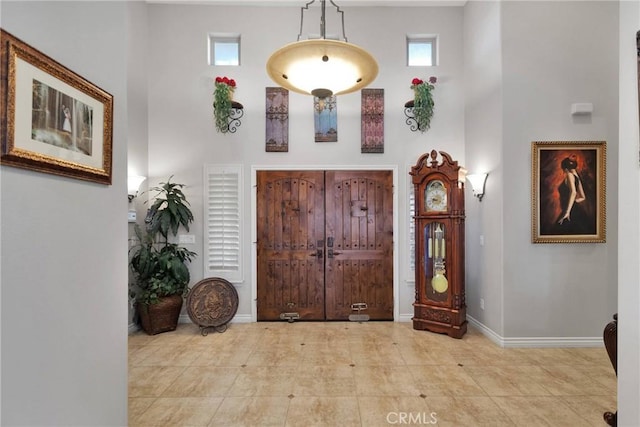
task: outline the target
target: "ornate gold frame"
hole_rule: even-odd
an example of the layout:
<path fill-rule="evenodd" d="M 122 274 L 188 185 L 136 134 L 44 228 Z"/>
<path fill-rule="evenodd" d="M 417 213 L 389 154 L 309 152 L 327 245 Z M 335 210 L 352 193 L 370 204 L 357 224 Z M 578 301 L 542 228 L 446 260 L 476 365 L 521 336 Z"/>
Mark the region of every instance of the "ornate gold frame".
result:
<path fill-rule="evenodd" d="M 532 146 L 532 227 L 532 243 L 606 243 L 606 141 L 533 141 Z M 580 186 L 585 197 L 583 201 L 571 202 L 571 191 L 570 182 Z M 569 178 L 570 171 L 562 166 L 565 159 L 571 159 L 577 162 L 576 173 Z M 569 219 L 562 218 L 568 209 L 570 213 Z"/>
<path fill-rule="evenodd" d="M 2 77 L 0 83 L 0 122 L 2 130 L 0 164 L 22 168 L 111 185 L 112 175 L 112 148 L 113 96 L 91 83 L 44 54 L 5 31 L 0 29 L 0 69 Z M 35 110 L 33 106 L 37 84 L 43 85 L 40 80 L 47 81 L 46 88 L 83 106 L 85 115 L 76 119 L 84 125 L 82 139 L 86 145 L 84 150 L 80 150 L 74 145 L 72 149 L 49 142 L 45 138 L 39 139 L 34 137 L 36 131 L 41 130 L 35 128 Z M 73 135 L 74 144 L 81 138 Z"/>

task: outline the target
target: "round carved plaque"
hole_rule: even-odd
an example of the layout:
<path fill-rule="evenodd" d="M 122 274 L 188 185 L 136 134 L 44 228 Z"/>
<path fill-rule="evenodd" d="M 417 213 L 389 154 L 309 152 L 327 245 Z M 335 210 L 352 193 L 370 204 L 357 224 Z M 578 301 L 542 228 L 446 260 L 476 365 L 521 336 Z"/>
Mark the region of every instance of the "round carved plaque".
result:
<path fill-rule="evenodd" d="M 230 321 L 236 313 L 238 306 L 238 295 L 234 286 L 226 280 L 221 278 L 205 278 L 196 284 L 189 292 L 187 296 L 187 311 L 192 322 L 202 327 L 216 327 L 224 325 Z"/>

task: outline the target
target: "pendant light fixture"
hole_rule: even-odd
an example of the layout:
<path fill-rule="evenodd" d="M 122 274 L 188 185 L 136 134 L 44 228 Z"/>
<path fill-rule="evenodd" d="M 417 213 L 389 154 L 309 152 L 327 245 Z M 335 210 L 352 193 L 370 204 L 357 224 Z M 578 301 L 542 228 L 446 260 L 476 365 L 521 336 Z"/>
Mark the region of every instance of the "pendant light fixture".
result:
<path fill-rule="evenodd" d="M 371 54 L 358 46 L 347 42 L 344 29 L 344 12 L 335 4 L 333 0 L 329 0 L 341 15 L 342 21 L 342 40 L 336 40 L 326 39 L 325 16 L 326 0 L 320 0 L 321 12 L 320 33 L 322 38 L 316 39 L 300 40 L 302 34 L 305 10 L 317 0 L 312 0 L 301 8 L 301 17 L 300 30 L 297 41 L 284 46 L 273 53 L 267 62 L 266 68 L 269 75 L 277 84 L 289 90 L 322 98 L 349 93 L 359 90 L 368 85 L 374 80 L 378 72 L 378 64 Z"/>

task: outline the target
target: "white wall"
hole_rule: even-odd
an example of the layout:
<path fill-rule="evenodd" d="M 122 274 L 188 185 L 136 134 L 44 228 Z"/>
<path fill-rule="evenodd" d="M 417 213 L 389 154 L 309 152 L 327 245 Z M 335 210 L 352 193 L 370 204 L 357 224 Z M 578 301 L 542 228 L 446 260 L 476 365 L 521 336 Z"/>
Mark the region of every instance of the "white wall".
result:
<path fill-rule="evenodd" d="M 466 296 L 469 316 L 500 336 L 504 335 L 503 320 L 503 183 L 502 130 L 503 126 L 502 85 L 502 64 L 500 2 L 468 2 L 464 9 L 464 36 L 466 101 L 465 106 L 465 156 L 469 173 L 488 173 L 485 195 L 481 202 L 474 198 L 471 191 L 467 191 L 466 207 Z M 480 299 L 484 300 L 484 309 L 481 308 Z"/>
<path fill-rule="evenodd" d="M 127 162 L 127 171 L 128 175 L 148 176 L 148 103 L 147 78 L 148 74 L 147 63 L 147 37 L 148 33 L 147 22 L 147 5 L 143 2 L 128 2 L 128 19 L 129 45 L 127 61 L 127 92 L 128 130 L 127 149 L 128 153 Z M 129 205 L 129 209 L 136 211 L 138 217 L 142 219 L 146 215 L 145 192 L 148 188 L 148 179 L 140 185 L 138 196 Z M 137 241 L 135 233 L 134 222 L 128 225 L 129 246 L 135 245 Z M 128 316 L 130 330 L 135 330 L 136 326 L 133 321 L 135 310 L 130 306 Z M 133 278 L 129 278 L 132 283 Z"/>
<path fill-rule="evenodd" d="M 127 36 L 125 3 L 39 2 L 3 2 L 1 27 L 5 29 L 113 95 L 115 100 L 113 138 L 113 185 L 108 186 L 3 166 L 0 170 L 2 202 L 1 207 L 2 258 L 1 263 L 2 308 L 1 313 L 2 367 L 2 425 L 83 425 L 127 425 L 127 327 L 126 294 L 127 290 L 126 201 L 126 62 Z"/>
<path fill-rule="evenodd" d="M 624 204 L 619 211 L 617 221 L 623 225 L 619 230 L 618 255 L 618 305 L 619 309 L 618 346 L 618 425 L 622 427 L 640 426 L 640 381 L 640 290 L 638 285 L 640 281 L 640 224 L 640 173 L 639 162 L 640 138 L 638 114 L 638 83 L 635 34 L 640 28 L 640 2 L 623 1 L 620 5 L 619 59 L 620 75 L 619 95 L 620 99 L 620 146 L 618 158 L 619 166 L 618 186 L 620 194 L 624 196 Z"/>
<path fill-rule="evenodd" d="M 463 79 L 462 56 L 462 9 L 451 7 L 429 8 L 397 8 L 390 20 L 388 8 L 345 8 L 345 25 L 349 41 L 368 49 L 381 65 L 379 75 L 370 87 L 385 89 L 385 154 L 360 154 L 360 93 L 341 96 L 338 100 L 338 142 L 317 144 L 313 140 L 313 114 L 311 97 L 290 93 L 290 145 L 288 153 L 265 153 L 265 87 L 275 86 L 265 71 L 266 60 L 275 49 L 295 40 L 299 30 L 300 8 L 262 8 L 158 5 L 153 3 L 149 8 L 149 88 L 149 174 L 155 182 L 174 174 L 176 181 L 187 184 L 186 193 L 197 216 L 192 230 L 197 239 L 193 249 L 200 255 L 191 268 L 193 284 L 203 276 L 202 260 L 202 177 L 204 164 L 224 163 L 243 164 L 244 170 L 246 219 L 245 224 L 245 283 L 238 287 L 240 301 L 238 315 L 252 315 L 251 281 L 253 272 L 249 263 L 252 246 L 250 238 L 251 166 L 279 165 L 283 167 L 385 165 L 399 168 L 398 196 L 400 206 L 406 206 L 409 166 L 414 164 L 420 155 L 432 149 L 445 150 L 464 165 Z M 241 126 L 235 134 L 223 135 L 215 132 L 212 114 L 213 78 L 227 75 L 239 83 L 234 97 L 245 105 L 245 112 Z M 415 77 L 427 78 L 432 75 L 440 78 L 435 93 L 436 110 L 431 129 L 425 134 L 411 132 L 405 122 L 403 104 L 413 96 L 409 83 Z M 208 32 L 242 33 L 241 67 L 214 67 L 206 65 Z M 440 34 L 440 65 L 431 69 L 406 67 L 405 38 L 407 33 Z M 400 316 L 408 320 L 413 315 L 414 284 L 405 282 L 406 275 L 401 271 L 399 287 Z M 407 212 L 402 208 L 398 213 L 400 221 L 396 236 L 399 241 L 399 260 L 408 258 L 406 231 Z M 318 31 L 316 20 L 312 31 Z"/>
<path fill-rule="evenodd" d="M 617 186 L 619 141 L 618 128 L 618 4 L 614 2 L 503 2 L 501 7 L 502 23 L 503 104 L 504 244 L 503 250 L 504 276 L 504 336 L 516 339 L 523 337 L 580 337 L 600 340 L 603 328 L 617 309 L 618 190 Z M 584 140 L 607 140 L 607 242 L 603 244 L 532 244 L 530 235 L 531 213 L 531 141 L 579 141 Z M 594 112 L 589 119 L 571 118 L 570 105 L 576 102 L 593 102 Z"/>

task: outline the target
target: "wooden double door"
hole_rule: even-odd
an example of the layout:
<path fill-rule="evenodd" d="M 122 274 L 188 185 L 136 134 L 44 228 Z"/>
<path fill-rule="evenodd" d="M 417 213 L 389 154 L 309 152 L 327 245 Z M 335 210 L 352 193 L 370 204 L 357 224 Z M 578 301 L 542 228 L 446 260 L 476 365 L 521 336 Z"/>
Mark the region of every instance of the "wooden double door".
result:
<path fill-rule="evenodd" d="M 365 303 L 367 308 L 359 313 L 369 315 L 372 320 L 393 320 L 393 184 L 392 171 L 337 171 L 257 171 L 257 312 L 259 321 L 281 319 L 281 313 L 294 313 L 302 320 L 347 320 L 350 314 L 358 314 L 351 305 Z"/>

